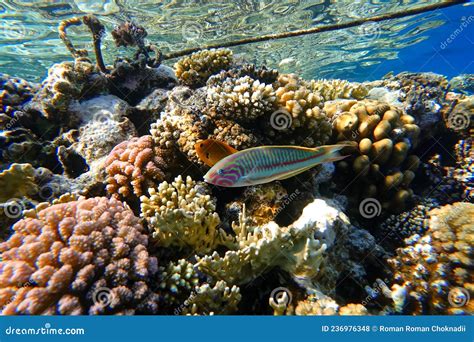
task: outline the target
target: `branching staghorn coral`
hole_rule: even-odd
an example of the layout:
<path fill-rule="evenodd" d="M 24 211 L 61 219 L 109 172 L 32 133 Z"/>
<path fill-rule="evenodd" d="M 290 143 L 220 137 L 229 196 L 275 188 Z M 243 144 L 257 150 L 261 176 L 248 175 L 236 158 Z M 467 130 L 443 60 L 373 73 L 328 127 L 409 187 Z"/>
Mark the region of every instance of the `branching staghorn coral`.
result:
<path fill-rule="evenodd" d="M 138 197 L 144 194 L 146 189 L 151 186 L 156 182 L 164 181 L 165 177 L 166 164 L 161 154 L 161 150 L 153 144 L 153 140 L 151 136 L 143 136 L 122 142 L 113 149 L 105 161 L 106 169 L 108 176 L 106 180 L 107 184 L 107 191 L 112 194 L 119 195 L 126 198 L 134 195 Z"/>
<path fill-rule="evenodd" d="M 474 204 L 458 202 L 454 204 L 434 209 L 430 212 L 429 229 L 424 236 L 414 235 L 406 240 L 406 247 L 397 249 L 397 255 L 388 261 L 394 271 L 392 290 L 393 311 L 405 314 L 472 314 L 474 310 L 474 303 L 468 299 L 474 294 L 474 286 L 472 269 L 474 253 L 473 249 L 474 237 L 474 225 L 472 221 L 474 214 Z"/>
<path fill-rule="evenodd" d="M 172 246 L 185 249 L 189 248 L 198 253 L 206 253 L 213 250 L 219 245 L 233 246 L 233 238 L 219 228 L 220 221 L 219 216 L 215 211 L 215 199 L 211 197 L 206 184 L 193 181 L 189 175 L 185 180 L 179 175 L 171 184 L 165 181 L 159 184 L 158 188 L 149 188 L 149 196 L 144 195 L 140 198 L 142 215 L 148 223 L 154 239 L 158 245 L 165 247 Z"/>
<path fill-rule="evenodd" d="M 328 315 L 369 315 L 367 310 L 362 304 L 348 304 L 342 307 L 338 305 L 336 301 L 331 298 L 326 296 L 316 295 L 308 295 L 304 300 L 300 300 L 295 304 L 288 303 L 282 300 L 279 302 L 272 297 L 270 297 L 269 302 L 270 306 L 274 309 L 274 315 L 295 315 L 299 316 Z"/>
<path fill-rule="evenodd" d="M 209 77 L 213 74 L 220 72 L 221 70 L 229 68 L 233 62 L 232 51 L 228 49 L 212 49 L 210 50 L 204 50 L 191 54 L 191 55 L 180 60 L 174 65 L 176 75 L 182 84 L 194 87 L 196 87 L 204 85 Z"/>
<path fill-rule="evenodd" d="M 140 222 L 129 208 L 117 200 L 97 197 L 52 205 L 48 207 L 41 205 L 27 217 L 14 225 L 14 233 L 8 241 L 0 244 L 1 259 L 0 266 L 0 305 L 3 314 L 111 314 L 158 313 L 157 295 L 152 292 L 147 284 L 149 278 L 155 275 L 158 269 L 156 258 L 149 256 L 147 250 L 148 239 Z"/>
<path fill-rule="evenodd" d="M 240 216 L 240 224 L 232 224 L 238 243 L 238 249 L 228 250 L 223 257 L 216 252 L 211 255 L 207 255 L 203 257 L 197 257 L 197 267 L 203 272 L 216 279 L 223 280 L 230 284 L 243 284 L 248 282 L 265 272 L 277 266 L 291 274 L 296 279 L 306 285 L 316 281 L 326 289 L 326 284 L 320 279 L 325 277 L 320 271 L 324 263 L 328 247 L 333 245 L 337 232 L 347 229 L 348 220 L 346 216 L 336 209 L 328 205 L 323 200 L 316 200 L 304 208 L 301 217 L 288 227 L 281 227 L 272 221 L 262 226 L 249 226 L 244 215 Z M 319 212 L 314 208 L 319 208 Z"/>

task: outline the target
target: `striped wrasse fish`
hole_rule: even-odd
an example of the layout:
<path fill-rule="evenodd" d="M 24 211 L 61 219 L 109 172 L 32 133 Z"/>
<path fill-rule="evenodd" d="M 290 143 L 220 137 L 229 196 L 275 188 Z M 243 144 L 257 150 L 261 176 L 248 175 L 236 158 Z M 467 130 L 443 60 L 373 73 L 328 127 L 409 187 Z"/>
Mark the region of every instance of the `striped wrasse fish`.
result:
<path fill-rule="evenodd" d="M 217 162 L 204 176 L 204 180 L 211 184 L 223 187 L 240 187 L 268 183 L 273 181 L 286 179 L 297 175 L 321 163 L 332 162 L 340 160 L 347 156 L 340 156 L 338 152 L 343 148 L 349 146 L 346 144 L 339 144 L 337 145 L 320 146 L 315 148 L 310 148 L 290 146 L 262 146 L 248 149 L 237 152 L 226 157 Z"/>

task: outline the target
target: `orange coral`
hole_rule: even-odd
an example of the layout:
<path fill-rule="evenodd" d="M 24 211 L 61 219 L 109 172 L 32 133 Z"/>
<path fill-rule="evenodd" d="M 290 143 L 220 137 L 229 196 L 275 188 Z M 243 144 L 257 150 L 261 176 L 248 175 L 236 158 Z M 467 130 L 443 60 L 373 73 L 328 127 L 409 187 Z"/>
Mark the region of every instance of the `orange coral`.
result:
<path fill-rule="evenodd" d="M 157 311 L 157 296 L 145 285 L 149 278 L 157 272 L 157 259 L 149 256 L 146 249 L 148 239 L 140 222 L 129 208 L 114 198 L 97 197 L 89 199 L 80 198 L 76 201 L 56 204 L 41 210 L 20 221 L 13 226 L 14 233 L 8 241 L 0 244 L 1 259 L 0 266 L 0 308 L 2 314 L 70 314 L 153 313 Z"/>
<path fill-rule="evenodd" d="M 107 158 L 105 163 L 108 176 L 107 181 L 107 192 L 114 194 L 118 194 L 124 197 L 130 197 L 132 193 L 138 197 L 142 195 L 145 189 L 152 185 L 156 181 L 162 181 L 166 177 L 162 170 L 167 166 L 161 155 L 161 149 L 155 146 L 152 137 L 148 135 L 122 142 L 113 149 Z"/>

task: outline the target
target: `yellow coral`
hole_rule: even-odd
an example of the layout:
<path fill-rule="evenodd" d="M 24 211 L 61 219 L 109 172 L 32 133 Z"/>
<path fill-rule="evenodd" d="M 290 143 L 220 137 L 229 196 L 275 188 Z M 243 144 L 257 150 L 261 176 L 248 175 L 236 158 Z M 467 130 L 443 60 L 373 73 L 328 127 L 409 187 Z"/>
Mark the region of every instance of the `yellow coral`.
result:
<path fill-rule="evenodd" d="M 359 83 L 352 83 L 345 80 L 336 79 L 330 80 L 323 79 L 321 80 L 312 80 L 310 83 L 310 88 L 314 91 L 318 92 L 322 97 L 324 101 L 328 101 L 338 99 L 351 99 L 351 98 L 360 100 L 366 97 L 368 93 L 368 89 L 363 85 Z"/>
<path fill-rule="evenodd" d="M 180 60 L 174 65 L 176 75 L 180 81 L 182 83 L 189 86 L 197 86 L 204 85 L 207 80 L 211 75 L 229 67 L 233 62 L 232 51 L 228 49 L 212 49 L 208 50 L 202 50 Z"/>
<path fill-rule="evenodd" d="M 474 253 L 473 249 L 474 241 L 474 224 L 472 218 L 474 214 L 474 204 L 468 203 L 456 203 L 430 211 L 429 229 L 423 237 L 416 235 L 406 240 L 408 246 L 397 249 L 397 256 L 388 260 L 395 272 L 392 289 L 393 309 L 398 312 L 409 314 L 472 314 L 474 310 L 474 303 L 467 298 L 474 296 L 474 285 L 472 268 Z"/>
<path fill-rule="evenodd" d="M 4 170 L 0 173 L 0 187 L 1 191 L 0 196 L 0 203 L 2 203 L 15 198 L 34 195 L 38 191 L 38 187 L 34 180 L 35 176 L 35 170 L 31 164 L 19 164 L 13 163 L 8 169 Z"/>
<path fill-rule="evenodd" d="M 159 184 L 158 189 L 149 188 L 150 197 L 144 196 L 140 198 L 142 215 L 154 231 L 153 237 L 159 245 L 165 247 L 174 246 L 182 248 L 191 248 L 197 253 L 205 253 L 214 249 L 218 245 L 232 245 L 232 238 L 218 227 L 220 220 L 218 215 L 215 211 L 215 201 L 209 194 L 205 183 L 197 183 L 188 176 L 185 181 L 179 176 L 170 184 L 166 181 Z"/>

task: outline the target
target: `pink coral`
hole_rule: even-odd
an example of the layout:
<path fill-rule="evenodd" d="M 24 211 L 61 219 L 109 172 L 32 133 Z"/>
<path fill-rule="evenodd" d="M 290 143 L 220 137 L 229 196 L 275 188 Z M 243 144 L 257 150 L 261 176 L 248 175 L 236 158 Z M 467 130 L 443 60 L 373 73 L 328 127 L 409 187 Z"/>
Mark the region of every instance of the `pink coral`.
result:
<path fill-rule="evenodd" d="M 76 201 L 56 204 L 41 210 L 17 222 L 13 227 L 14 233 L 9 240 L 0 244 L 1 259 L 0 266 L 0 309 L 2 314 L 108 314 L 157 313 L 157 297 L 146 284 L 157 271 L 157 259 L 149 256 L 147 251 L 148 239 L 139 220 L 126 205 L 114 198 L 97 197 L 89 199 L 80 198 Z"/>
<path fill-rule="evenodd" d="M 114 194 L 119 194 L 124 197 L 130 197 L 132 193 L 138 197 L 142 195 L 145 189 L 151 185 L 156 181 L 162 181 L 166 177 L 162 170 L 167 166 L 161 155 L 161 149 L 155 146 L 152 137 L 148 135 L 122 142 L 113 149 L 106 160 L 106 171 L 108 175 L 107 182 L 107 192 Z"/>

